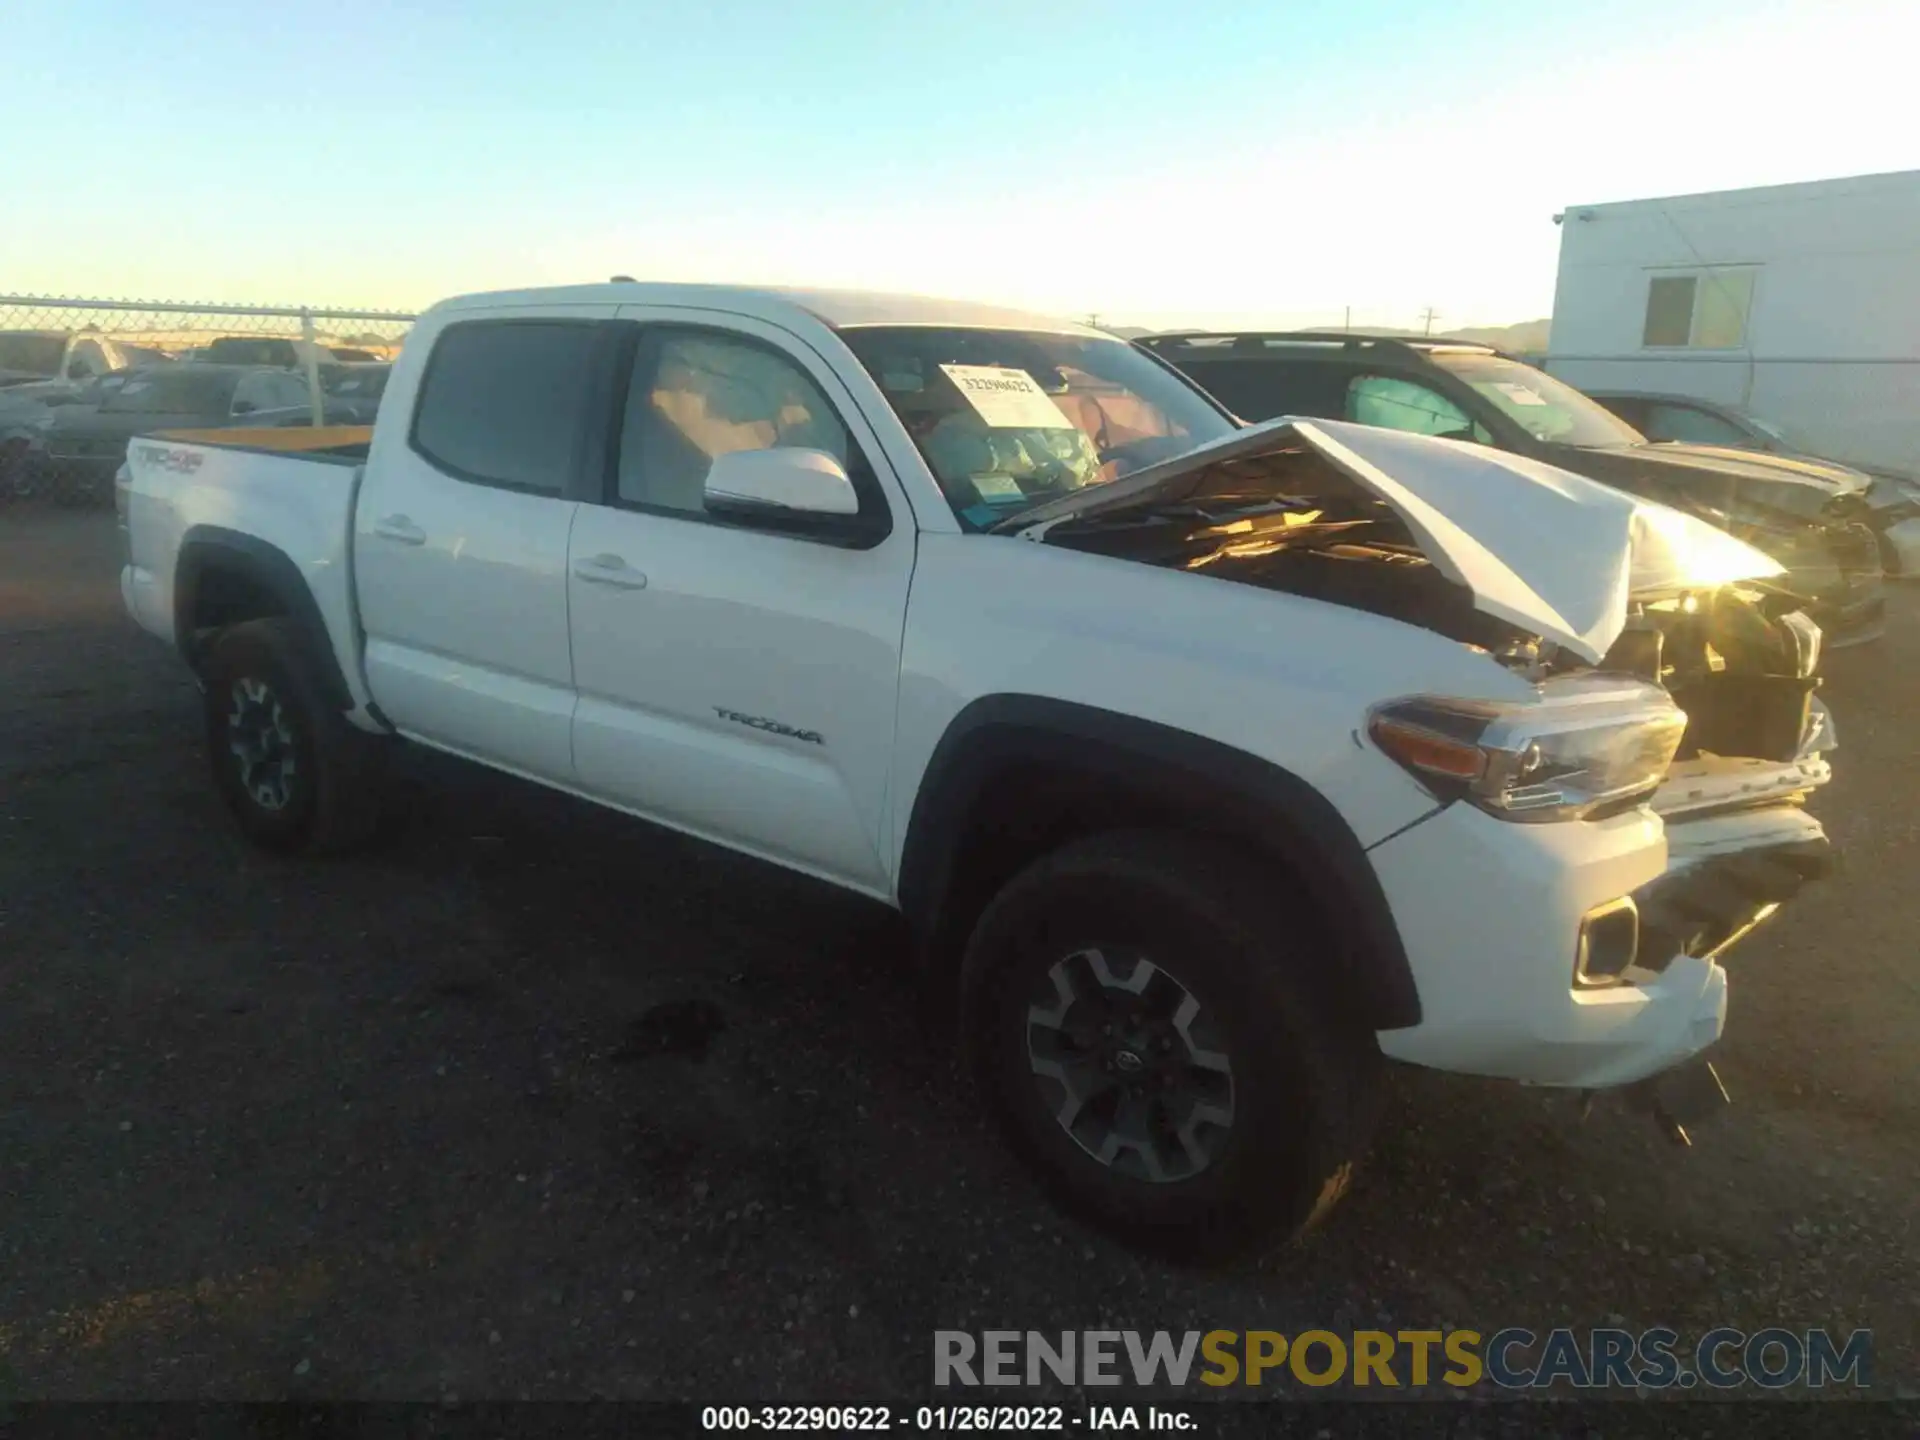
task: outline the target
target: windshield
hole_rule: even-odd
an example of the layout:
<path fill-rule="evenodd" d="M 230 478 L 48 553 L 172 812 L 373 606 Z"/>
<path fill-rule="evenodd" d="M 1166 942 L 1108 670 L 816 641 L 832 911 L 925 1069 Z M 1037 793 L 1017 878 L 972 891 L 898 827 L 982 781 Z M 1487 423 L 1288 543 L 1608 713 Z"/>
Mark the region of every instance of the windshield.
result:
<path fill-rule="evenodd" d="M 980 531 L 1020 509 L 1111 480 L 1234 432 L 1235 424 L 1190 384 L 1126 342 L 1078 335 L 1008 330 L 906 326 L 849 327 L 839 333 L 879 386 L 916 443 L 963 526 Z"/>
<path fill-rule="evenodd" d="M 222 415 L 226 413 L 237 378 L 234 372 L 171 372 L 161 370 L 134 375 L 103 403 L 102 410 L 112 412 L 162 413 Z"/>
<path fill-rule="evenodd" d="M 65 353 L 65 339 L 59 335 L 17 334 L 0 334 L 0 371 L 24 372 L 35 375 L 51 377 L 58 373 Z"/>
<path fill-rule="evenodd" d="M 1644 444 L 1646 439 L 1627 423 L 1585 395 L 1540 370 L 1493 355 L 1435 351 L 1432 360 L 1462 380 L 1538 440 L 1586 448 L 1614 448 Z"/>

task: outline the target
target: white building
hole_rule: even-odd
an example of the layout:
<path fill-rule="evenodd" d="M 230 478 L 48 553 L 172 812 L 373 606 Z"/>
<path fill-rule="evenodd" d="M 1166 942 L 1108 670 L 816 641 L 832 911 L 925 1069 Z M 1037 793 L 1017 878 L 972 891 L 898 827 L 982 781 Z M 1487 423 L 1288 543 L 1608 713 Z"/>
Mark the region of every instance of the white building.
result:
<path fill-rule="evenodd" d="M 1579 388 L 1684 394 L 1736 404 L 1783 427 L 1800 448 L 1844 460 L 1920 472 L 1920 170 L 1660 199 L 1570 207 L 1564 214 L 1548 368 Z"/>

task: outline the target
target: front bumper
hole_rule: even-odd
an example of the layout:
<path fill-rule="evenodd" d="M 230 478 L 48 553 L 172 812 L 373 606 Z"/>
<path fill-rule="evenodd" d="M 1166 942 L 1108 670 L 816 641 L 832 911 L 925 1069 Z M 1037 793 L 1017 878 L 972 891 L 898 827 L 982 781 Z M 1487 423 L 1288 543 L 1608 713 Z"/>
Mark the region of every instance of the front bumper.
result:
<path fill-rule="evenodd" d="M 1796 806 L 1778 806 L 1756 811 L 1703 818 L 1669 825 L 1669 868 L 1658 878 L 1633 893 L 1639 920 L 1639 966 L 1647 973 L 1657 973 L 1680 955 L 1715 960 L 1809 882 L 1831 871 L 1833 850 L 1819 823 Z"/>
<path fill-rule="evenodd" d="M 1419 986 L 1422 1023 L 1378 1035 L 1381 1050 L 1392 1058 L 1433 1068 L 1583 1089 L 1627 1084 L 1675 1066 L 1717 1041 L 1724 1025 L 1728 977 L 1720 962 L 1727 949 L 1824 865 L 1826 841 L 1817 821 L 1790 803 L 1664 824 L 1645 810 L 1597 822 L 1527 825 L 1503 821 L 1458 803 L 1370 852 Z M 1574 976 L 1583 917 L 1625 895 L 1646 904 L 1639 947 L 1624 982 L 1602 988 L 1579 987 Z"/>

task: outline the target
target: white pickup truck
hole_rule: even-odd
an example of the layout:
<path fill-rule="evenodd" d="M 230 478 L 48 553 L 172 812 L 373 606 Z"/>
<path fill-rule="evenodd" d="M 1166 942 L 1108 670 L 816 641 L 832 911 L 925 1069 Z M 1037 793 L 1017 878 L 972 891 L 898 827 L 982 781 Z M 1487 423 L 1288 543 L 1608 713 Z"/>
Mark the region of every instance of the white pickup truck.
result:
<path fill-rule="evenodd" d="M 126 608 L 198 674 L 214 776 L 247 836 L 276 850 L 338 850 L 368 835 L 394 737 L 442 749 L 862 892 L 904 912 L 984 1094 L 1012 1142 L 1068 1205 L 1145 1243 L 1213 1255 L 1304 1228 L 1343 1192 L 1373 1120 L 1383 1059 L 1578 1090 L 1627 1085 L 1687 1063 L 1722 1033 L 1728 947 L 1828 864 L 1826 836 L 1798 802 L 1827 778 L 1832 726 L 1816 698 L 1820 633 L 1767 585 L 1776 563 L 1710 526 L 1540 464 L 1472 445 L 1325 421 L 1243 426 L 1152 354 L 1102 333 L 1017 312 L 913 298 L 629 283 L 460 297 L 423 315 L 405 346 L 374 429 L 138 438 L 119 481 Z"/>

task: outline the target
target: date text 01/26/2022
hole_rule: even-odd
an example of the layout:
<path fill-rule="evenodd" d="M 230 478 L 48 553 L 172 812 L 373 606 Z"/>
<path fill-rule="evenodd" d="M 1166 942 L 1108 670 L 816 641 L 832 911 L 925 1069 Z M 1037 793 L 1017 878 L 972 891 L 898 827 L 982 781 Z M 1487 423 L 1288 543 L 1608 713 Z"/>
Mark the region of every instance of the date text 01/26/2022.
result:
<path fill-rule="evenodd" d="M 704 1406 L 700 1414 L 703 1431 L 938 1431 L 988 1433 L 1147 1430 L 1165 1432 L 1187 1432 L 1197 1428 L 1191 1414 L 1183 1410 L 1125 1405 L 1091 1407 L 1081 1414 L 1057 1405 L 1017 1406 L 958 1405 L 920 1406 L 910 1411 L 886 1406 L 734 1406 Z"/>

